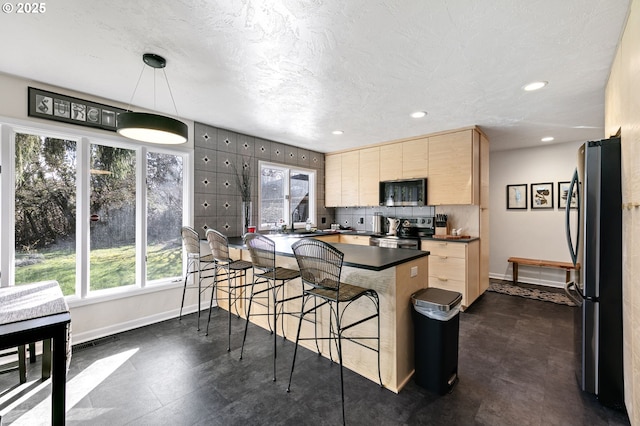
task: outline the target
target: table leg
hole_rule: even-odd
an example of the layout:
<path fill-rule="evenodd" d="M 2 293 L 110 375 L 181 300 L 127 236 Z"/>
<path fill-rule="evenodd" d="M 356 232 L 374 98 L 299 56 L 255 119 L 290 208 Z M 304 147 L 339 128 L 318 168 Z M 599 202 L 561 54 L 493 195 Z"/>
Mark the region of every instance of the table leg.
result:
<path fill-rule="evenodd" d="M 25 345 L 21 345 L 17 347 L 18 357 L 19 380 L 20 384 L 26 383 L 27 379 L 26 362 L 26 349 Z"/>
<path fill-rule="evenodd" d="M 66 410 L 65 404 L 66 392 L 66 352 L 67 324 L 63 323 L 56 327 L 51 339 L 53 364 L 52 373 L 52 424 L 55 426 L 61 426 L 65 424 Z"/>
<path fill-rule="evenodd" d="M 51 339 L 46 339 L 43 341 L 42 364 L 42 380 L 48 379 L 51 375 Z"/>
<path fill-rule="evenodd" d="M 514 286 L 517 283 L 518 279 L 518 263 L 514 263 L 516 262 L 512 263 L 512 278 Z"/>

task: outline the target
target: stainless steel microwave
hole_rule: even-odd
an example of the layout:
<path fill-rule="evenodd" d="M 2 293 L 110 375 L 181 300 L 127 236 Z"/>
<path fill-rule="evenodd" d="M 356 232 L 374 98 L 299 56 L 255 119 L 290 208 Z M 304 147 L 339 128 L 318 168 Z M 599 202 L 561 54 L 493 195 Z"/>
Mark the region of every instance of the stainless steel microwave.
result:
<path fill-rule="evenodd" d="M 381 206 L 423 206 L 426 204 L 427 194 L 426 195 L 427 181 L 426 177 L 418 179 L 399 180 L 389 181 L 384 181 L 380 182 L 379 197 Z"/>

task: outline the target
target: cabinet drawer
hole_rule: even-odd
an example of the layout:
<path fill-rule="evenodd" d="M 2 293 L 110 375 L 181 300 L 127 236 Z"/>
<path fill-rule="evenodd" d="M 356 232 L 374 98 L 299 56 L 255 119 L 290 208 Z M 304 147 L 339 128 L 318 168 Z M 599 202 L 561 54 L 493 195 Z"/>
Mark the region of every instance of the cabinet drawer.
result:
<path fill-rule="evenodd" d="M 466 264 L 465 259 L 450 257 L 429 255 L 429 276 L 452 280 L 466 281 Z"/>
<path fill-rule="evenodd" d="M 465 258 L 466 254 L 466 243 L 453 243 L 445 241 L 425 241 L 424 238 L 421 242 L 421 249 L 426 251 L 430 251 L 431 256 L 445 256 L 452 257 Z"/>
<path fill-rule="evenodd" d="M 369 245 L 369 236 L 355 235 L 340 235 L 339 243 L 340 242 L 341 243 L 359 245 Z"/>
<path fill-rule="evenodd" d="M 429 279 L 429 287 L 433 287 L 442 289 L 447 290 L 458 292 L 462 294 L 464 299 L 465 291 L 465 284 L 463 281 L 453 280 L 443 280 L 436 277 L 430 276 Z"/>

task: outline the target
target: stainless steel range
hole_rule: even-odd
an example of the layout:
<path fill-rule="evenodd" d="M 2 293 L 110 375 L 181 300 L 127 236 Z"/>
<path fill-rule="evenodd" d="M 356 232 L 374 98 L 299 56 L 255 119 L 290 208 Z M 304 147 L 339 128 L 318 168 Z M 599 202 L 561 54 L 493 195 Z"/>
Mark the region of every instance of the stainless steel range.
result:
<path fill-rule="evenodd" d="M 396 236 L 380 236 L 370 237 L 369 246 L 375 246 L 391 248 L 406 248 L 420 250 L 420 238 L 427 238 L 434 235 L 435 230 L 433 217 L 418 217 L 414 218 L 399 219 L 399 225 Z"/>

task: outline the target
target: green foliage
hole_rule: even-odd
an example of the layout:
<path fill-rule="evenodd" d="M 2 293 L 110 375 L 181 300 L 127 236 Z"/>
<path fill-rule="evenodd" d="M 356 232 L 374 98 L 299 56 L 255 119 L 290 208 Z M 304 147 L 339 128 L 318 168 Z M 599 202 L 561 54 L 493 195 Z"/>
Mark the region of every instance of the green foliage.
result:
<path fill-rule="evenodd" d="M 91 250 L 90 287 L 92 291 L 135 284 L 135 246 L 123 246 L 118 248 Z M 65 295 L 75 294 L 76 268 L 76 259 L 75 252 L 70 250 L 52 250 L 43 252 L 44 261 L 36 264 L 18 267 L 15 271 L 15 284 L 23 284 L 42 281 L 53 280 L 58 281 Z M 182 249 L 180 245 L 172 244 L 156 244 L 148 247 L 148 257 L 147 268 L 148 280 L 154 280 L 181 276 L 182 270 Z"/>
<path fill-rule="evenodd" d="M 75 185 L 76 181 L 75 146 L 76 142 L 24 134 L 16 134 L 16 152 L 15 165 L 16 169 L 15 208 L 16 247 L 44 247 L 75 232 Z"/>

